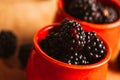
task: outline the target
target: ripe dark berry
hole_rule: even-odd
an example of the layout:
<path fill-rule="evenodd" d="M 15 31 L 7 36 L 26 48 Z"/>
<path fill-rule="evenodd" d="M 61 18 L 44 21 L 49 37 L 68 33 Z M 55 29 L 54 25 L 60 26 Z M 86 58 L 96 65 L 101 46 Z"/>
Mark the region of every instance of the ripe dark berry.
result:
<path fill-rule="evenodd" d="M 103 42 L 104 41 L 99 40 L 101 39 L 97 37 L 96 33 L 92 32 L 86 32 L 86 44 L 84 48 L 86 49 L 84 49 L 87 54 L 86 55 L 87 59 L 89 59 L 90 63 L 94 63 L 100 61 L 104 56 L 105 58 L 105 54 L 103 53 L 106 53 L 106 48 Z M 86 51 L 87 49 L 87 53 Z"/>
<path fill-rule="evenodd" d="M 39 43 L 40 47 L 44 50 L 43 51 L 53 58 L 66 63 L 70 64 L 83 65 L 95 63 L 99 61 L 105 57 L 106 49 L 106 48 L 103 42 L 100 38 L 98 38 L 97 34 L 94 32 L 85 32 L 82 28 L 79 23 L 73 20 L 64 20 L 58 28 L 53 28 L 54 30 L 51 30 L 50 31 L 48 35 L 47 35 L 45 39 L 42 39 Z M 54 29 L 58 29 L 60 30 L 56 30 Z"/>
<path fill-rule="evenodd" d="M 81 20 L 93 23 L 101 24 L 106 23 L 110 23 L 115 21 L 118 20 L 118 15 L 115 9 L 109 6 L 103 6 L 102 3 L 99 2 L 95 0 L 72 0 L 68 3 L 65 3 L 65 11 L 72 16 L 77 18 Z"/>
<path fill-rule="evenodd" d="M 50 56 L 56 59 L 58 59 L 58 56 L 57 58 L 58 54 L 62 53 L 62 50 L 64 50 L 62 46 L 62 41 L 61 43 L 62 38 L 60 37 L 59 33 L 50 32 L 52 33 L 48 34 L 48 36 L 40 42 L 40 45 L 43 50 L 44 51 Z M 61 45 L 58 45 L 59 42 Z M 58 47 L 55 47 L 56 46 Z"/>
<path fill-rule="evenodd" d="M 22 66 L 22 68 L 26 68 L 27 63 L 29 55 L 30 55 L 30 52 L 32 48 L 33 44 L 31 43 L 27 43 L 29 44 L 22 44 L 19 49 L 19 51 L 18 58 Z"/>
<path fill-rule="evenodd" d="M 15 34 L 10 31 L 4 31 L 6 30 L 0 32 L 0 57 L 5 58 L 7 58 L 11 56 L 15 53 L 17 45 L 17 38 Z"/>
<path fill-rule="evenodd" d="M 61 36 L 65 42 L 66 44 L 66 42 L 70 44 L 70 48 L 73 48 L 78 50 L 79 49 L 84 47 L 85 37 L 85 33 L 80 24 L 79 23 L 72 20 L 64 20 L 61 25 L 61 30 L 60 28 L 61 34 Z"/>

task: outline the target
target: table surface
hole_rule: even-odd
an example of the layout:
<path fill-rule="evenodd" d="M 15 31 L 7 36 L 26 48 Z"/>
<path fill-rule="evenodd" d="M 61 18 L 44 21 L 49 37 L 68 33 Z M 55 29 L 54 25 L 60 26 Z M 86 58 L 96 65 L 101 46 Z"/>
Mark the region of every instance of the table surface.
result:
<path fill-rule="evenodd" d="M 0 80 L 26 80 L 25 70 L 21 69 L 20 67 L 20 63 L 18 59 L 17 60 L 16 56 L 11 57 L 10 59 L 4 60 L 0 58 Z M 110 64 L 109 66 L 109 70 L 107 76 L 107 80 L 120 80 L 120 71 L 117 70 L 114 64 Z M 42 22 L 38 23 L 41 24 L 47 25 L 49 23 L 44 22 L 40 23 Z M 47 5 L 45 4 L 42 3 L 41 9 L 42 8 Z M 43 15 L 45 16 L 49 16 L 53 16 L 53 14 L 49 14 L 48 12 L 48 15 Z M 50 20 L 52 21 L 53 19 L 53 17 L 52 17 L 49 19 L 50 18 L 48 17 L 48 20 Z M 51 5 L 51 6 L 54 4 L 50 3 L 49 6 Z M 48 2 L 46 3 L 48 4 L 48 3 L 49 0 L 45 2 L 44 3 Z M 28 34 L 29 37 L 31 34 Z M 40 20 L 42 21 L 42 17 Z M 49 1 L 54 1 L 52 0 L 51 0 Z M 1 21 L 0 24 L 2 23 Z M 32 4 L 31 2 L 30 4 Z M 38 6 L 38 3 L 37 4 Z"/>

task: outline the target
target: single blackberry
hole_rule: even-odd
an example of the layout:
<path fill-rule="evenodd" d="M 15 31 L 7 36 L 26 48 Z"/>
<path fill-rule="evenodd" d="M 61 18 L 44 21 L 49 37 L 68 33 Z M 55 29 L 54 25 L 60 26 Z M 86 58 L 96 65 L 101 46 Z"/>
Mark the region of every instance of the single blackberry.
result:
<path fill-rule="evenodd" d="M 99 2 L 95 0 L 71 0 L 67 5 L 65 2 L 65 11 L 72 16 L 77 18 L 81 20 L 93 23 L 101 24 L 106 23 L 110 23 L 116 21 L 118 19 L 118 15 L 116 11 L 112 8 L 109 6 L 103 6 L 102 3 Z"/>
<path fill-rule="evenodd" d="M 92 32 L 85 32 L 80 25 L 80 24 L 72 20 L 64 20 L 61 24 L 57 29 L 59 29 L 59 31 L 53 30 L 54 31 L 52 33 L 50 29 L 50 33 L 46 36 L 47 37 L 39 42 L 40 47 L 44 50 L 43 51 L 53 58 L 66 63 L 71 64 L 83 65 L 84 64 L 90 64 L 100 61 L 103 57 L 104 59 L 105 54 L 104 54 L 106 51 L 106 47 L 104 45 L 103 41 L 102 41 L 97 37 L 96 33 Z"/>
<path fill-rule="evenodd" d="M 0 32 L 0 56 L 3 58 L 7 58 L 11 56 L 15 53 L 17 46 L 17 38 L 15 34 L 10 31 L 6 31 L 4 30 Z"/>
<path fill-rule="evenodd" d="M 103 58 L 105 57 L 106 49 L 105 45 L 104 45 L 103 41 L 99 40 L 101 39 L 97 37 L 96 33 L 92 32 L 86 32 L 86 44 L 83 51 L 83 52 L 87 53 L 84 55 L 88 58 L 86 59 L 89 59 L 90 63 L 94 63 L 99 61 Z"/>
<path fill-rule="evenodd" d="M 62 42 L 62 38 L 61 38 L 59 33 L 55 32 L 57 33 L 52 32 L 48 34 L 46 38 L 41 41 L 40 42 L 39 44 L 43 50 L 44 51 L 50 56 L 56 59 L 59 59 L 58 53 L 59 54 L 63 53 L 60 51 L 64 50 L 61 44 L 62 44 L 61 40 Z M 57 44 L 60 43 L 59 45 Z M 56 48 L 56 46 L 57 46 L 57 47 Z"/>
<path fill-rule="evenodd" d="M 77 50 L 80 49 L 84 47 L 85 37 L 85 33 L 83 29 L 79 23 L 74 21 L 75 20 L 67 20 L 65 19 L 60 26 L 61 26 L 60 32 L 61 30 L 61 36 L 65 42 L 64 43 L 68 42 L 67 43 L 67 45 L 70 44 L 70 47 L 69 45 L 70 49 L 75 49 Z"/>
<path fill-rule="evenodd" d="M 27 63 L 29 55 L 30 55 L 30 52 L 32 48 L 33 44 L 31 43 L 25 43 L 27 44 L 23 44 L 19 47 L 19 51 L 18 58 L 22 66 L 22 68 L 26 68 Z"/>

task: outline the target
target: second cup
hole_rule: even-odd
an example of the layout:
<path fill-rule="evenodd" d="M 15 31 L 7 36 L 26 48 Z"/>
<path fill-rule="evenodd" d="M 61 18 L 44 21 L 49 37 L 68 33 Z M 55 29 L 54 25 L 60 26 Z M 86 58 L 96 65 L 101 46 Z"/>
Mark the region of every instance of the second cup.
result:
<path fill-rule="evenodd" d="M 85 29 L 89 31 L 94 31 L 99 34 L 100 34 L 102 38 L 103 38 L 107 41 L 110 46 L 112 50 L 112 56 L 110 61 L 113 62 L 114 62 L 114 61 L 116 58 L 118 54 L 120 47 L 120 34 L 119 36 L 120 32 L 120 10 L 119 12 L 120 6 L 120 2 L 117 0 L 97 0 L 104 4 L 105 3 L 106 3 L 105 5 L 111 6 L 117 11 L 119 19 L 117 21 L 109 23 L 102 24 L 98 24 L 92 23 L 78 19 L 73 16 L 70 15 L 70 14 L 65 11 L 65 5 L 67 5 L 67 3 L 71 2 L 67 0 L 58 0 L 58 8 L 54 22 L 59 22 L 66 18 L 77 20 L 83 27 Z"/>

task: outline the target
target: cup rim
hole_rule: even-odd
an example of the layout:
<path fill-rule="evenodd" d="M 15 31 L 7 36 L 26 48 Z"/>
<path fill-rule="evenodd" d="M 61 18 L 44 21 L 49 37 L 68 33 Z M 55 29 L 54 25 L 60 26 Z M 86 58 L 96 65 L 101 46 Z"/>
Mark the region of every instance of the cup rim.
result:
<path fill-rule="evenodd" d="M 37 50 L 39 56 L 40 54 L 43 58 L 44 56 L 44 60 L 45 59 L 51 63 L 55 65 L 68 68 L 77 69 L 89 69 L 96 68 L 105 64 L 110 60 L 111 56 L 111 49 L 107 42 L 104 40 L 103 40 L 107 48 L 107 52 L 108 50 L 106 57 L 100 61 L 96 63 L 92 64 L 84 65 L 71 65 L 57 60 L 47 55 L 40 47 L 38 43 L 39 39 L 39 36 L 37 35 L 41 35 L 42 37 L 42 32 L 47 31 L 45 30 L 49 30 L 55 26 L 58 26 L 60 24 L 58 23 L 54 23 L 54 24 L 46 26 L 40 29 L 34 36 L 33 43 L 34 41 L 34 49 Z"/>
<path fill-rule="evenodd" d="M 63 7 L 64 3 L 63 5 L 63 0 L 58 0 L 58 8 L 60 11 L 60 13 L 61 11 L 63 15 L 68 16 L 65 18 L 72 19 L 79 21 L 81 25 L 85 25 L 86 26 L 87 24 L 87 27 L 101 30 L 104 29 L 108 29 L 115 28 L 119 26 L 120 26 L 120 18 L 116 21 L 111 23 L 99 24 L 92 23 L 78 19 L 74 17 L 69 15 L 64 9 Z M 119 7 L 120 9 L 120 2 L 117 0 L 110 0 L 108 1 L 113 2 L 113 4 Z M 96 26 L 98 27 L 95 27 Z"/>

